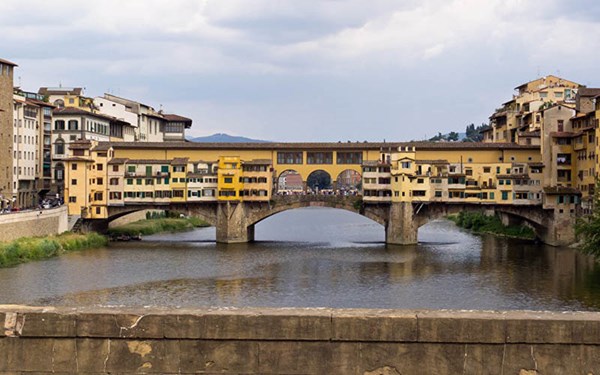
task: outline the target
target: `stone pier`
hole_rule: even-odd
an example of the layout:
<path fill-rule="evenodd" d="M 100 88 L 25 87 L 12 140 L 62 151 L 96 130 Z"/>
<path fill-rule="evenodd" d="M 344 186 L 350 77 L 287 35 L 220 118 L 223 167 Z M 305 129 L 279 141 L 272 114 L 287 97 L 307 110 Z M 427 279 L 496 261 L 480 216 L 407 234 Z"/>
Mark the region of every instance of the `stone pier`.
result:
<path fill-rule="evenodd" d="M 264 374 L 341 374 L 345 375 L 476 374 L 520 375 L 525 374 L 600 374 L 600 313 L 586 312 L 535 312 L 419 311 L 393 310 L 304 308 L 272 309 L 144 309 L 105 308 L 85 309 L 14 306 L 0 306 L 0 374 L 35 373 L 42 374 L 59 373 Z"/>
<path fill-rule="evenodd" d="M 385 229 L 386 237 L 386 243 L 400 245 L 408 245 L 417 243 L 418 224 L 414 214 L 414 209 L 412 203 L 408 202 L 400 202 L 396 203 L 390 203 L 389 216 Z"/>

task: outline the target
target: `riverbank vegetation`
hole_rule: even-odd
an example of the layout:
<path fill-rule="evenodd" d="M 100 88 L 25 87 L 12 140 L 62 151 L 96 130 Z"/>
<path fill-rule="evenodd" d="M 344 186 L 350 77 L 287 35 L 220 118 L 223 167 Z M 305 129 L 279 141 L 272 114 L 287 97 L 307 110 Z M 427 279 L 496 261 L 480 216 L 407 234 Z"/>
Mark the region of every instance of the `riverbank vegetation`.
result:
<path fill-rule="evenodd" d="M 517 225 L 505 226 L 498 216 L 489 216 L 476 212 L 466 212 L 462 211 L 457 215 L 451 215 L 447 217 L 458 225 L 457 226 L 470 230 L 476 233 L 487 233 L 497 235 L 531 240 L 535 239 L 535 232 L 529 227 L 522 225 Z"/>
<path fill-rule="evenodd" d="M 106 237 L 96 233 L 77 234 L 77 233 L 68 232 L 60 235 L 41 237 L 25 237 L 9 242 L 0 243 L 0 267 L 7 267 L 30 261 L 45 259 L 59 255 L 63 253 L 91 248 L 96 248 L 106 246 L 109 240 Z"/>
<path fill-rule="evenodd" d="M 167 217 L 165 214 L 149 213 L 146 220 L 142 220 L 109 229 L 108 233 L 111 237 L 124 235 L 127 236 L 148 235 L 164 232 L 179 232 L 201 227 L 207 227 L 211 225 L 198 218 L 192 217 Z"/>
<path fill-rule="evenodd" d="M 594 193 L 592 210 L 591 214 L 579 219 L 575 227 L 576 236 L 579 239 L 578 248 L 583 252 L 591 255 L 598 260 L 600 260 L 600 181 L 596 179 L 595 193 Z"/>

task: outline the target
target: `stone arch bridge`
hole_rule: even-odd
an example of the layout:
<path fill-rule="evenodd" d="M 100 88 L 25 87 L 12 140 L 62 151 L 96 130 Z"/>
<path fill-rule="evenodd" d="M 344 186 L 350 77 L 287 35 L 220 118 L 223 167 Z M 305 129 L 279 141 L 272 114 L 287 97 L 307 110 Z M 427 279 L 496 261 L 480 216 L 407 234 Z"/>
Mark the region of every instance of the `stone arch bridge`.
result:
<path fill-rule="evenodd" d="M 423 202 L 365 203 L 360 196 L 320 195 L 286 195 L 273 197 L 270 202 L 205 202 L 162 205 L 141 205 L 109 206 L 109 217 L 99 227 L 107 227 L 108 222 L 133 212 L 148 209 L 161 209 L 179 212 L 189 215 L 199 217 L 216 227 L 217 242 L 226 243 L 240 243 L 254 240 L 254 228 L 257 223 L 277 213 L 292 209 L 315 206 L 342 209 L 362 215 L 384 226 L 386 235 L 386 243 L 404 245 L 417 243 L 418 228 L 433 220 L 463 211 L 480 212 L 491 215 L 497 214 L 505 224 L 517 224 L 524 223 L 534 229 L 535 233 L 542 242 L 555 246 L 569 244 L 574 241 L 573 218 L 569 213 L 562 214 L 552 209 L 543 209 L 541 205 L 502 205 L 467 203 Z"/>

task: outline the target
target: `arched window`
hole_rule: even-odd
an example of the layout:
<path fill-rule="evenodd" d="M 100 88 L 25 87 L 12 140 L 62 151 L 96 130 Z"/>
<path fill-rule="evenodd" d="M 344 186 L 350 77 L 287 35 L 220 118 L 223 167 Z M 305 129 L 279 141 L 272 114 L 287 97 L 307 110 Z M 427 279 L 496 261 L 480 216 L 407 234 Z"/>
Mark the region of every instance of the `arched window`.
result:
<path fill-rule="evenodd" d="M 63 140 L 59 138 L 59 139 L 56 140 L 55 145 L 55 154 L 58 155 L 64 155 L 65 153 L 65 144 L 64 140 Z"/>
<path fill-rule="evenodd" d="M 63 108 L 64 106 L 64 100 L 60 99 L 58 99 L 53 102 L 54 105 L 60 108 Z"/>
<path fill-rule="evenodd" d="M 71 130 L 78 130 L 78 121 L 76 120 L 69 120 L 68 123 L 68 129 Z"/>
<path fill-rule="evenodd" d="M 55 130 L 65 130 L 65 121 L 63 120 L 56 120 L 55 123 Z"/>
<path fill-rule="evenodd" d="M 64 180 L 64 167 L 63 163 L 58 163 L 55 168 L 54 174 L 55 180 L 61 181 Z"/>

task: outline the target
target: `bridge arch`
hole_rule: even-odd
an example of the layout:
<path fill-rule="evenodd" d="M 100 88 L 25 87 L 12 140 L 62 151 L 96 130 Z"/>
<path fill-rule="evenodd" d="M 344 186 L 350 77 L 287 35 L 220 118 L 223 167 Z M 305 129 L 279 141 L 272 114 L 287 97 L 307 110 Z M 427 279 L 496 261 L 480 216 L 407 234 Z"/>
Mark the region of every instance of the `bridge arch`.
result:
<path fill-rule="evenodd" d="M 277 179 L 277 184 L 276 188 L 278 193 L 286 193 L 303 192 L 305 189 L 305 184 L 304 184 L 306 180 L 301 173 L 294 169 L 289 168 L 280 173 Z"/>
<path fill-rule="evenodd" d="M 345 169 L 339 173 L 336 179 L 336 189 L 344 191 L 353 192 L 359 193 L 362 182 L 362 177 L 360 173 L 353 169 Z"/>
<path fill-rule="evenodd" d="M 364 207 L 361 203 L 361 199 L 357 197 L 335 196 L 285 196 L 277 197 L 272 203 L 271 207 L 267 210 L 256 211 L 248 217 L 246 224 L 252 226 L 272 216 L 282 212 L 299 208 L 314 207 L 320 207 L 338 209 L 349 211 L 365 217 L 385 227 L 387 224 L 388 212 L 386 207 Z"/>
<path fill-rule="evenodd" d="M 307 177 L 306 181 L 307 183 L 307 187 L 314 191 L 329 189 L 332 189 L 333 185 L 332 177 L 330 173 L 322 169 L 318 169 L 311 172 Z"/>

